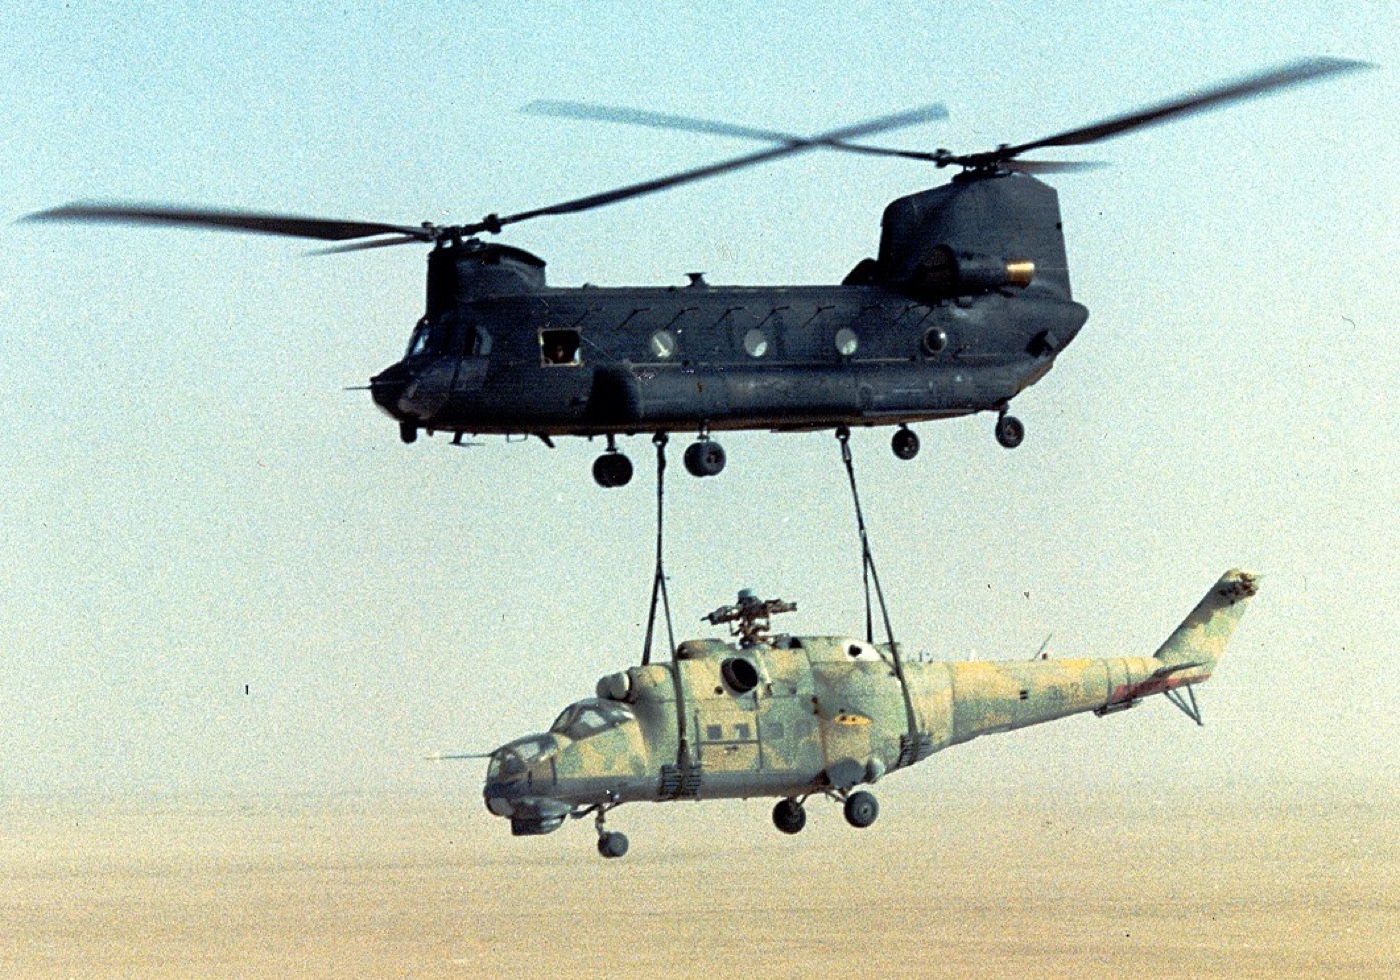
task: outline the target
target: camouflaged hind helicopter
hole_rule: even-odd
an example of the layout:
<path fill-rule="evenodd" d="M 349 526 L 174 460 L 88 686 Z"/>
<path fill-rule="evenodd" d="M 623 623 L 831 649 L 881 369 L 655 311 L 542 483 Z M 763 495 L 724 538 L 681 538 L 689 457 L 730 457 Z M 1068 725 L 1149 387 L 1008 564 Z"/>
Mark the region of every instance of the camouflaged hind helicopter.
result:
<path fill-rule="evenodd" d="M 878 802 L 861 788 L 952 745 L 1088 711 L 1103 716 L 1131 708 L 1161 693 L 1200 724 L 1193 687 L 1210 678 L 1258 583 L 1254 575 L 1233 569 L 1225 574 L 1152 657 L 979 662 L 903 662 L 896 647 L 831 636 L 767 636 L 770 616 L 796 608 L 780 600 L 760 601 L 750 593 L 704 617 L 713 624 L 729 623 L 738 643 L 703 638 L 679 644 L 673 663 L 651 664 L 601 678 L 595 696 L 567 707 L 547 732 L 514 740 L 490 753 L 483 798 L 489 812 L 509 819 L 513 835 L 546 835 L 569 819 L 594 815 L 600 854 L 613 859 L 627 853 L 626 836 L 605 829 L 605 815 L 625 802 L 779 797 L 772 814 L 777 830 L 794 835 L 806 825 L 805 800 L 815 795 L 841 801 L 848 823 L 862 829 L 877 820 Z"/>
<path fill-rule="evenodd" d="M 803 430 L 894 424 L 894 454 L 910 460 L 920 447 L 910 423 L 995 411 L 997 440 L 1009 449 L 1021 443 L 1025 428 L 1007 412 L 1013 397 L 1042 378 L 1085 323 L 1089 311 L 1072 299 L 1057 194 L 1030 174 L 1072 171 L 1092 164 L 1021 160 L 1023 154 L 1046 147 L 1083 145 L 1280 88 L 1368 66 L 1360 62 L 1315 57 L 1050 137 L 979 153 L 913 152 L 866 145 L 853 140 L 946 115 L 935 105 L 809 137 L 667 115 L 557 103 L 536 103 L 534 111 L 767 140 L 777 145 L 746 156 L 545 207 L 456 226 L 403 225 L 157 205 L 75 203 L 31 215 L 31 219 L 191 226 L 349 243 L 325 251 L 346 251 L 414 243 L 429 244 L 426 311 L 414 329 L 404 357 L 371 379 L 372 400 L 399 423 L 403 442 L 414 443 L 420 431 L 512 435 L 605 437 L 608 450 L 594 462 L 594 479 L 606 488 L 630 482 L 633 466 L 615 445 L 618 435 L 694 430 L 699 436 L 683 456 L 687 471 L 699 477 L 721 472 L 726 454 L 711 432 L 741 429 Z M 861 260 L 839 286 L 712 287 L 694 273 L 689 287 L 558 288 L 546 285 L 544 261 L 527 251 L 475 238 L 536 217 L 579 212 L 817 148 L 903 157 L 962 169 L 948 185 L 897 199 L 885 209 L 878 258 Z"/>

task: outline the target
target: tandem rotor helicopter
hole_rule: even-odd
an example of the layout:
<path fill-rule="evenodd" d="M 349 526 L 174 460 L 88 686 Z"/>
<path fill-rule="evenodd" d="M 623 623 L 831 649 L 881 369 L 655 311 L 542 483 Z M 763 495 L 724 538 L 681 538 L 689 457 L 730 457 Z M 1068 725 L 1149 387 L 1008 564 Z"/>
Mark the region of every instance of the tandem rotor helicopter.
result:
<path fill-rule="evenodd" d="M 429 245 L 426 308 L 401 359 L 370 379 L 373 401 L 399 423 L 402 441 L 412 444 L 420 433 L 534 435 L 550 446 L 556 436 L 605 437 L 608 449 L 592 466 L 597 484 L 611 488 L 629 483 L 634 467 L 615 442 L 623 434 L 695 431 L 683 461 L 693 476 L 716 476 L 726 465 L 715 431 L 758 429 L 793 431 L 892 424 L 894 454 L 911 460 L 920 448 L 910 423 L 995 411 L 995 438 L 1008 449 L 1021 444 L 1025 427 L 1007 411 L 1014 396 L 1043 377 L 1086 322 L 1089 310 L 1072 299 L 1057 193 L 1034 176 L 1093 167 L 1090 163 L 1022 160 L 1033 149 L 1083 145 L 1299 83 L 1370 67 L 1352 59 L 1311 58 L 1038 140 L 968 154 L 898 150 L 855 141 L 947 115 L 939 105 L 925 107 L 807 137 L 683 117 L 565 103 L 535 103 L 529 111 L 765 140 L 775 145 L 758 152 L 566 202 L 462 225 L 408 225 L 161 205 L 74 203 L 32 214 L 28 220 L 171 225 L 250 232 L 342 243 L 325 253 L 419 243 Z M 686 287 L 557 288 L 546 285 L 545 261 L 527 251 L 476 237 L 536 217 L 585 211 L 817 148 L 906 158 L 961 170 L 943 186 L 897 199 L 885 209 L 878 258 L 861 260 L 838 286 L 712 287 L 697 273 Z"/>

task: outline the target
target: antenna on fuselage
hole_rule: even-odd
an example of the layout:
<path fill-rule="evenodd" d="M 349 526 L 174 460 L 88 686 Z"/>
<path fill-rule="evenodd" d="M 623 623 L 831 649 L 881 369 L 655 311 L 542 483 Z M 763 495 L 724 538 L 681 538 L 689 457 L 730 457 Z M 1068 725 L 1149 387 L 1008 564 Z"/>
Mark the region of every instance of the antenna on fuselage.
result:
<path fill-rule="evenodd" d="M 1042 643 L 1033 657 L 1031 661 L 1038 661 L 1048 659 L 1048 655 L 1046 651 L 1049 644 L 1054 635 L 1052 631 Z"/>

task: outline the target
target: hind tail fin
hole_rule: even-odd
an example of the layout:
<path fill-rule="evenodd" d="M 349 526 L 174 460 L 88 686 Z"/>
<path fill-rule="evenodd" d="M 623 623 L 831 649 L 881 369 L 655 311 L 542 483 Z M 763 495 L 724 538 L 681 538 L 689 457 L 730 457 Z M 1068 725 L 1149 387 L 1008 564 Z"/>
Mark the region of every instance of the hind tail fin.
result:
<path fill-rule="evenodd" d="M 1224 574 L 1153 656 L 1164 664 L 1161 673 L 1168 674 L 1190 671 L 1192 678 L 1191 683 L 1205 679 L 1211 675 L 1241 617 L 1248 602 L 1258 591 L 1258 575 L 1232 568 Z"/>

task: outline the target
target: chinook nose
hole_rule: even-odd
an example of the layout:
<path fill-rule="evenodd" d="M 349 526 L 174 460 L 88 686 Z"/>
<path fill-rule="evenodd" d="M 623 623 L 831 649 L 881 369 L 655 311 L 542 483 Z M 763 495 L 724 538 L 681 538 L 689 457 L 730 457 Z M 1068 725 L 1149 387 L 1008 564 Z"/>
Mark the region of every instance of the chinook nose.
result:
<path fill-rule="evenodd" d="M 376 405 L 392 417 L 401 420 L 403 416 L 399 406 L 412 376 L 407 366 L 400 361 L 371 378 L 370 383 L 371 396 Z"/>

